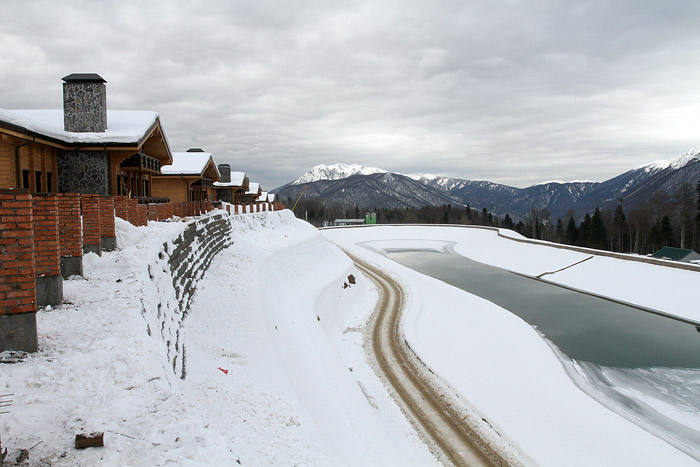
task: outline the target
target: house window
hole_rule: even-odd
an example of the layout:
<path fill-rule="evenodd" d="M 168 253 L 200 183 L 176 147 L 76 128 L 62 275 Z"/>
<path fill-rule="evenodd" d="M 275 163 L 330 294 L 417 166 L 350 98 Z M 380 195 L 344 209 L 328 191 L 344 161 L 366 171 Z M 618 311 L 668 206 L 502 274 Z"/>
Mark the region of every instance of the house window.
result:
<path fill-rule="evenodd" d="M 52 172 L 47 172 L 46 176 L 47 180 L 47 192 L 53 192 L 52 179 Z"/>
<path fill-rule="evenodd" d="M 29 183 L 30 175 L 30 171 L 28 170 L 23 170 L 22 173 L 22 188 L 30 189 Z"/>
<path fill-rule="evenodd" d="M 149 181 L 148 179 L 144 179 L 144 196 L 150 196 Z"/>
<path fill-rule="evenodd" d="M 42 192 L 41 173 L 40 171 L 35 171 L 35 192 L 37 193 Z"/>

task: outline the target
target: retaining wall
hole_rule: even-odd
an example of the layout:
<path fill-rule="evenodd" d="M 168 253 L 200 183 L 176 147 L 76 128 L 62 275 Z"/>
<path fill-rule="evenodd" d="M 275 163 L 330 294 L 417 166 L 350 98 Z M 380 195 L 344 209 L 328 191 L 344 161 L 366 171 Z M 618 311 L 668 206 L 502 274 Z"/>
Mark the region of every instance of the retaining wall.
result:
<path fill-rule="evenodd" d="M 215 255 L 222 250 L 233 243 L 231 220 L 229 214 L 216 214 L 191 221 L 185 231 L 172 241 L 164 243 L 156 261 L 149 266 L 149 276 L 152 282 L 151 298 L 144 307 L 148 315 L 148 333 L 159 332 L 165 346 L 168 360 L 175 374 L 184 379 L 186 375 L 186 350 L 184 344 L 184 334 L 183 321 L 189 310 L 190 304 L 198 282 L 204 275 Z"/>

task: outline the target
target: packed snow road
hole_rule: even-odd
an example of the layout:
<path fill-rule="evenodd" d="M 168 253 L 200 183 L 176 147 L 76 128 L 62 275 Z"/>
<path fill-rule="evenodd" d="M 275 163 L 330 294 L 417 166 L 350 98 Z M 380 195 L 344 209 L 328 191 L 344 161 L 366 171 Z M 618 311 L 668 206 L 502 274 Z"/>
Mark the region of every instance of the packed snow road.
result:
<path fill-rule="evenodd" d="M 508 465 L 507 461 L 481 437 L 466 417 L 461 417 L 430 382 L 426 371 L 418 359 L 414 356 L 401 337 L 399 326 L 403 300 L 403 292 L 400 286 L 386 274 L 355 257 L 350 255 L 358 268 L 374 281 L 381 294 L 371 331 L 372 351 L 377 364 L 384 377 L 390 384 L 404 409 L 408 412 L 417 426 L 428 439 L 433 448 L 437 450 L 442 461 L 457 465 L 482 466 L 495 466 Z"/>

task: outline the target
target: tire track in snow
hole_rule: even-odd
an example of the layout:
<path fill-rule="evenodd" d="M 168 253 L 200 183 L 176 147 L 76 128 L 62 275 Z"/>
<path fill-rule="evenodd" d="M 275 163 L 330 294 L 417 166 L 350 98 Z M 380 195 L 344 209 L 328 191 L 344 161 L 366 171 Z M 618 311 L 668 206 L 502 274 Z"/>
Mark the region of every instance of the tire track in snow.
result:
<path fill-rule="evenodd" d="M 403 302 L 403 291 L 399 285 L 386 274 L 353 256 L 349 255 L 359 269 L 375 282 L 380 292 L 380 300 L 378 304 L 372 332 L 372 351 L 381 372 L 394 389 L 399 401 L 416 426 L 420 428 L 425 436 L 432 441 L 432 446 L 438 450 L 437 454 L 441 461 L 455 465 L 482 466 L 504 466 L 509 464 L 495 449 L 490 446 L 466 420 L 461 418 L 433 388 L 428 379 L 427 373 L 416 360 L 415 356 L 404 350 L 401 341 L 399 326 Z"/>

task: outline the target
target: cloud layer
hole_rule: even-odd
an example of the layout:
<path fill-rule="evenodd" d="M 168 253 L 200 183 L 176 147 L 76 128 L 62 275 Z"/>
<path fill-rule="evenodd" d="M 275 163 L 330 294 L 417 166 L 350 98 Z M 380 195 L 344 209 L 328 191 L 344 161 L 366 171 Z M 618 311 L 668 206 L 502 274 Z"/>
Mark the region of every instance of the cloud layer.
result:
<path fill-rule="evenodd" d="M 602 180 L 652 160 L 672 157 L 700 143 L 697 126 L 700 97 L 699 32 L 700 3 L 684 1 L 480 1 L 269 1 L 203 2 L 183 0 L 123 2 L 4 0 L 0 5 L 0 80 L 0 108 L 56 108 L 61 106 L 61 77 L 74 72 L 97 72 L 108 81 L 108 107 L 159 111 L 173 150 L 201 147 L 270 188 L 294 179 L 316 163 L 358 163 L 406 173 L 424 172 L 524 186 L 548 180 Z"/>

